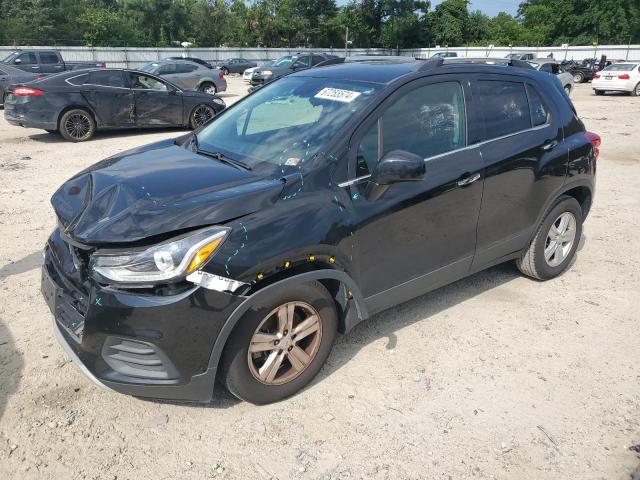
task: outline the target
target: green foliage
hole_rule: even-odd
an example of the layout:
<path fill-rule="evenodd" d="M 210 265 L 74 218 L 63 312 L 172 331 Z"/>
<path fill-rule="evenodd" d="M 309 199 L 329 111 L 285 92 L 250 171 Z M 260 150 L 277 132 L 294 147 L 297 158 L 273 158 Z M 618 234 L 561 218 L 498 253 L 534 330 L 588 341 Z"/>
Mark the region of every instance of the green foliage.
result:
<path fill-rule="evenodd" d="M 343 48 L 347 26 L 352 47 L 412 48 L 439 45 L 452 47 L 464 45 L 558 45 L 562 43 L 579 44 L 640 43 L 640 0 L 526 0 L 521 3 L 517 18 L 502 12 L 491 18 L 478 11 L 469 12 L 469 0 L 444 0 L 432 9 L 429 1 L 411 0 L 351 0 L 338 7 L 335 0 L 0 0 L 0 44 L 86 44 L 96 46 L 175 46 L 187 40 L 197 46 L 329 47 Z"/>

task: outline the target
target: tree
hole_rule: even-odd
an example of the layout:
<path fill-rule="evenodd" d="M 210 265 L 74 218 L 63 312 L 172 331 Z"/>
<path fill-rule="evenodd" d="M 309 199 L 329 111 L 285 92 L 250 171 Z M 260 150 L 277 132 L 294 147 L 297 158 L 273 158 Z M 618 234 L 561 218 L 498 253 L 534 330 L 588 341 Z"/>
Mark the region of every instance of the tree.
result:
<path fill-rule="evenodd" d="M 434 39 L 436 43 L 443 45 L 455 46 L 464 44 L 468 38 L 469 18 L 467 8 L 468 0 L 445 0 L 437 6 L 432 14 L 432 20 Z"/>

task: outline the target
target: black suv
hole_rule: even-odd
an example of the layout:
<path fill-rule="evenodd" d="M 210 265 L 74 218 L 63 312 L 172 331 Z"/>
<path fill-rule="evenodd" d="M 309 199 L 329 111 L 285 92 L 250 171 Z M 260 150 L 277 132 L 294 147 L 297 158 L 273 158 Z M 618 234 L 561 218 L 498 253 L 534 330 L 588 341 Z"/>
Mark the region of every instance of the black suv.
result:
<path fill-rule="evenodd" d="M 330 60 L 338 59 L 338 56 L 321 53 L 299 53 L 294 55 L 287 55 L 280 58 L 270 65 L 266 67 L 258 67 L 254 69 L 250 82 L 253 87 L 259 86 L 294 72 L 304 70 L 326 62 Z"/>
<path fill-rule="evenodd" d="M 51 198 L 59 223 L 45 247 L 41 289 L 55 317 L 54 332 L 71 357 L 96 383 L 117 391 L 144 397 L 210 401 L 217 375 L 237 397 L 259 404 L 280 400 L 302 389 L 321 369 L 337 336 L 378 312 L 500 262 L 514 261 L 523 273 L 537 279 L 550 279 L 565 271 L 575 254 L 594 193 L 594 181 L 600 138 L 586 131 L 557 79 L 529 68 L 439 61 L 389 64 L 351 63 L 298 72 L 263 87 L 215 117 L 206 127 L 176 140 L 163 141 L 110 157 L 70 179 Z"/>

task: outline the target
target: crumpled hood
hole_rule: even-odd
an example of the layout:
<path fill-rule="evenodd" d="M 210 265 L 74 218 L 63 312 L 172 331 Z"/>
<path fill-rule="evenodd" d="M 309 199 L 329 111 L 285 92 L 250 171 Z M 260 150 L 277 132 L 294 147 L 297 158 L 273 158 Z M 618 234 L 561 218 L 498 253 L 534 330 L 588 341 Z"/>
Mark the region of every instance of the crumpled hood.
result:
<path fill-rule="evenodd" d="M 93 245 L 130 243 L 174 231 L 221 223 L 260 210 L 276 202 L 284 184 L 279 178 L 261 177 L 249 171 L 244 171 L 177 146 L 170 140 L 129 151 L 96 164 L 72 178 L 56 191 L 51 201 L 64 233 L 79 242 Z"/>

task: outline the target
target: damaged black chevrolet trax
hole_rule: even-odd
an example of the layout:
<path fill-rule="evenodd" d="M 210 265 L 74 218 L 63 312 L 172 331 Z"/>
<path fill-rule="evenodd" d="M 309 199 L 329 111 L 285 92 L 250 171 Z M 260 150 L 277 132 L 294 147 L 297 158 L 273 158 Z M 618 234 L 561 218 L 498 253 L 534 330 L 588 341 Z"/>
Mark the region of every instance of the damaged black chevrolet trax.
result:
<path fill-rule="evenodd" d="M 513 261 L 524 274 L 543 281 L 561 274 L 572 262 L 593 197 L 599 137 L 586 131 L 557 78 L 520 65 L 475 63 L 456 59 L 396 64 L 357 63 L 337 65 L 295 73 L 263 87 L 220 114 L 200 130 L 179 139 L 159 142 L 110 157 L 71 178 L 51 198 L 59 223 L 45 247 L 41 289 L 54 317 L 54 333 L 69 355 L 92 380 L 108 389 L 142 397 L 209 402 L 218 377 L 236 397 L 258 404 L 280 401 L 305 387 L 321 369 L 337 336 L 375 313 L 503 261 Z"/>

